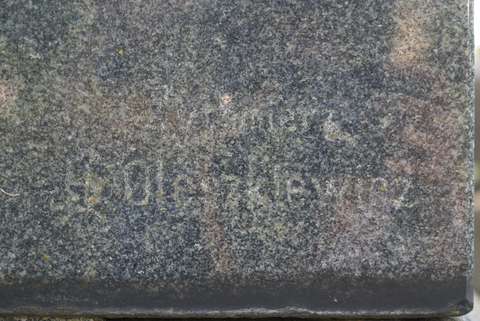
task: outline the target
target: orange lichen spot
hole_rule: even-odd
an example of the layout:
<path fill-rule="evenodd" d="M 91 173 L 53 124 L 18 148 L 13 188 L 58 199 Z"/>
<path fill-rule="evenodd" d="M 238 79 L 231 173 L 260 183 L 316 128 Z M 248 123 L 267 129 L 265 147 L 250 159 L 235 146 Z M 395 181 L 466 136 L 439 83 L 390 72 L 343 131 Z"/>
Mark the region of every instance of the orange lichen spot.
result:
<path fill-rule="evenodd" d="M 396 31 L 393 37 L 393 45 L 390 55 L 390 59 L 393 64 L 398 67 L 412 66 L 426 59 L 426 55 L 431 45 L 431 41 L 426 31 L 428 23 L 428 17 L 420 14 L 419 12 L 424 12 L 423 10 L 419 10 L 414 3 L 400 1 L 396 6 L 393 16 L 397 26 Z"/>
<path fill-rule="evenodd" d="M 16 93 L 13 87 L 8 83 L 4 81 L 0 81 L 0 109 L 2 109 L 7 108 L 7 107 L 10 103 L 14 101 L 16 94 Z"/>
<path fill-rule="evenodd" d="M 234 98 L 230 95 L 226 94 L 221 97 L 222 105 L 226 106 L 227 105 L 231 104 L 231 103 L 233 99 Z"/>
<path fill-rule="evenodd" d="M 93 196 L 90 196 L 87 200 L 88 204 L 92 205 L 96 205 L 99 201 L 97 197 Z"/>

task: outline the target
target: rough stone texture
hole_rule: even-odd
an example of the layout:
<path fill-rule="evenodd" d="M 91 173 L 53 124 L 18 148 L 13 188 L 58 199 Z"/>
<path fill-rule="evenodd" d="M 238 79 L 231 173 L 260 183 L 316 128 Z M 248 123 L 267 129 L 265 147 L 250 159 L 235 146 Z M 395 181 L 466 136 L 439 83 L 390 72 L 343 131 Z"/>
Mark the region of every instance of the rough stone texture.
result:
<path fill-rule="evenodd" d="M 470 4 L 465 0 L 271 1 L 34 1 L 0 0 L 0 313 L 29 313 L 127 315 L 387 315 L 460 314 L 470 309 L 471 295 L 467 285 L 472 263 L 472 60 Z"/>

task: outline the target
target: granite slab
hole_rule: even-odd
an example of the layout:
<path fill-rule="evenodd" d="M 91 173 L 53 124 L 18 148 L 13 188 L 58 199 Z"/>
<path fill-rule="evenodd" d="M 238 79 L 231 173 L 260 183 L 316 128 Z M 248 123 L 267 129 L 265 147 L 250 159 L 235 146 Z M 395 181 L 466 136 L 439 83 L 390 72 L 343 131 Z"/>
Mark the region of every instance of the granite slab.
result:
<path fill-rule="evenodd" d="M 471 310 L 472 220 L 473 97 L 471 0 L 387 0 L 343 1 L 317 0 L 227 1 L 203 0 L 127 1 L 52 1 L 0 0 L 0 315 L 47 315 L 188 317 L 265 316 L 335 317 L 460 315 Z"/>

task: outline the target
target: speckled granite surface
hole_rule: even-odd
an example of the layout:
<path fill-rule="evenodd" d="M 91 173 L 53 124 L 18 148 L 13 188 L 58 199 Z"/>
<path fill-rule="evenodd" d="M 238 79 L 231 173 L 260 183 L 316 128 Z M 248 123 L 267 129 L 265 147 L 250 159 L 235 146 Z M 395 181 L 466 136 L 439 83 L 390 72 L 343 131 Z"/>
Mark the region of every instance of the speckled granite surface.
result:
<path fill-rule="evenodd" d="M 386 315 L 460 314 L 470 308 L 470 292 L 466 285 L 471 271 L 472 207 L 472 79 L 471 20 L 468 0 L 386 1 L 211 1 L 0 1 L 0 297 L 0 313 L 28 313 L 112 315 Z"/>

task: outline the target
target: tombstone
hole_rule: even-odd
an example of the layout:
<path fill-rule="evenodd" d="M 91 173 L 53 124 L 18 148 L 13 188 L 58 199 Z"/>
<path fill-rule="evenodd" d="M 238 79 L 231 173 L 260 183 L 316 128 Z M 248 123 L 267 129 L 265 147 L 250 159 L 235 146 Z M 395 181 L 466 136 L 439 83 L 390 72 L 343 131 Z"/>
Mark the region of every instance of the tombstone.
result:
<path fill-rule="evenodd" d="M 250 1 L 91 1 L 47 2 L 2 0 L 0 26 L 0 315 L 53 315 L 187 317 L 315 317 L 460 315 L 471 310 L 472 226 L 473 95 L 471 5 L 468 1 L 382 1 Z"/>

